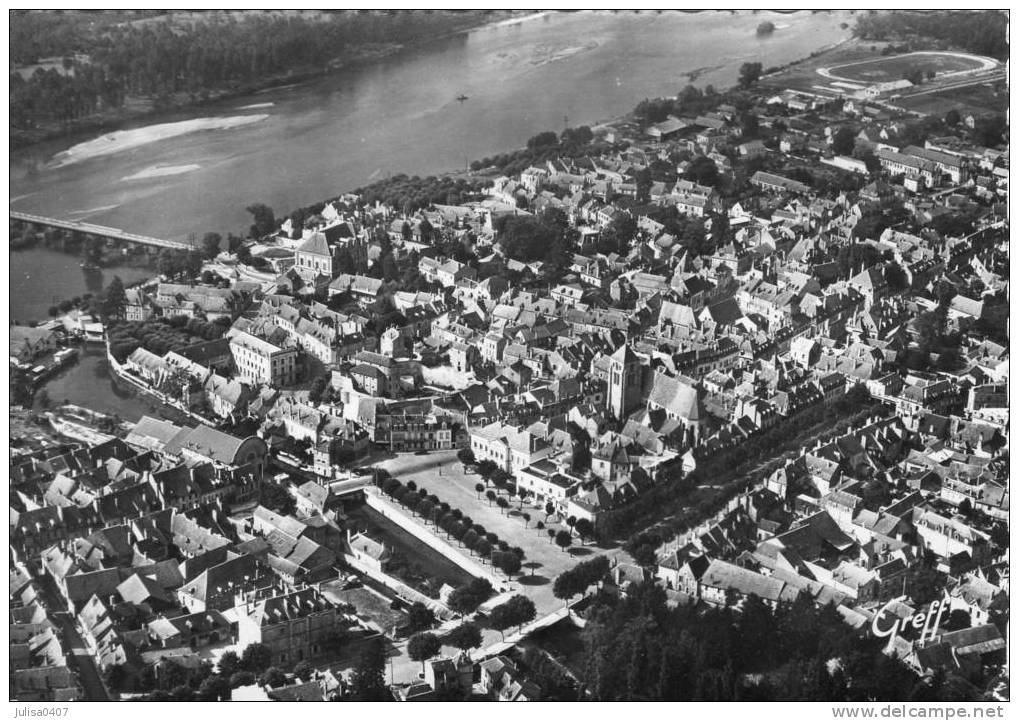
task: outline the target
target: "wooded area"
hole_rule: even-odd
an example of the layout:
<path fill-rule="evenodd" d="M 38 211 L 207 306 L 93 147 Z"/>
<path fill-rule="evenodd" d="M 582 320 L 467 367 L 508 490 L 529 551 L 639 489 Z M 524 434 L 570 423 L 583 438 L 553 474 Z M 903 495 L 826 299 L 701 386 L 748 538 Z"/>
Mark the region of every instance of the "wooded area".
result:
<path fill-rule="evenodd" d="M 27 79 L 18 72 L 10 73 L 11 128 L 30 129 L 45 121 L 69 122 L 102 110 L 123 107 L 129 96 L 153 98 L 154 109 L 171 105 L 177 94 L 185 94 L 186 101 L 199 102 L 212 91 L 254 89 L 267 81 L 294 71 L 322 71 L 336 58 L 354 58 L 359 50 L 381 43 L 390 46 L 419 41 L 483 23 L 491 16 L 486 11 L 382 12 L 320 12 L 296 15 L 254 12 L 176 13 L 136 16 L 124 13 L 12 11 L 10 60 L 20 67 L 53 57 L 57 61 L 38 68 Z"/>
<path fill-rule="evenodd" d="M 914 37 L 932 38 L 945 43 L 947 48 L 952 47 L 1003 60 L 1009 58 L 1008 31 L 1008 15 L 1003 12 L 937 11 L 926 10 L 922 11 L 899 11 L 880 13 L 873 12 L 861 14 L 857 19 L 853 33 L 863 40 L 899 40 Z"/>

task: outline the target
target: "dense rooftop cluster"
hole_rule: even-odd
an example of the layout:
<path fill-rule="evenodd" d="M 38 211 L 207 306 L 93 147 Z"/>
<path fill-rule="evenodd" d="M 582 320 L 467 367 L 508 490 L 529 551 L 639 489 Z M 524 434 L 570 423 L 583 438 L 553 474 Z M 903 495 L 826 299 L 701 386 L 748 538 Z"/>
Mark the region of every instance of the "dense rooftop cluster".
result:
<path fill-rule="evenodd" d="M 228 255 L 216 259 L 219 283 L 183 285 L 162 282 L 128 291 L 121 321 L 143 324 L 183 317 L 220 324 L 224 336 L 172 349 L 147 347 L 144 333 L 110 351 L 115 372 L 204 424 L 192 430 L 147 417 L 123 441 L 12 456 L 12 609 L 18 609 L 19 698 L 41 693 L 37 674 L 50 673 L 52 699 L 76 694 L 37 577 L 49 576 L 60 592 L 52 601 L 75 614 L 101 669 L 120 668 L 113 683 L 122 689 L 167 690 L 145 670 L 168 662 L 194 669 L 191 651 L 217 637 L 267 645 L 275 667 L 327 654 L 327 638 L 358 621 L 306 585 L 328 577 L 343 554 L 381 574 L 392 557 L 386 546 L 346 525 L 331 488 L 372 452 L 459 450 L 462 463 L 481 467 L 545 514 L 600 540 L 623 540 L 632 559 L 612 566 L 619 593 L 656 584 L 667 604 L 739 609 L 750 602 L 781 610 L 799 602 L 833 611 L 852 632 L 866 635 L 944 603 L 945 622 L 931 633 L 892 633 L 884 650 L 918 675 L 954 673 L 992 694 L 1003 657 L 1008 583 L 1007 221 L 1008 151 L 975 144 L 978 118 L 948 124 L 901 114 L 878 100 L 788 92 L 733 94 L 701 105 L 699 113 L 601 131 L 601 154 L 554 158 L 474 188 L 477 199 L 410 210 L 349 193 L 249 240 L 244 249 L 262 273 Z M 484 691 L 502 699 L 539 698 L 543 690 L 497 653 L 480 668 Z M 400 688 L 403 700 L 468 688 L 469 655 L 431 662 L 422 683 Z M 287 469 L 291 502 L 257 505 L 265 463 Z M 46 339 L 22 332 L 10 354 L 27 362 Z M 560 584 L 568 598 L 585 592 L 572 578 Z M 266 631 L 285 627 L 285 643 Z"/>

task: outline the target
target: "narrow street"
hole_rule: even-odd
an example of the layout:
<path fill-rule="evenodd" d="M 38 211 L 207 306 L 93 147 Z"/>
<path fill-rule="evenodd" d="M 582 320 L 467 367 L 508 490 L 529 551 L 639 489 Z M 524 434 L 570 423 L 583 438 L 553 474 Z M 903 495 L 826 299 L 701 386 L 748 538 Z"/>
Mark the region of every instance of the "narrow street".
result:
<path fill-rule="evenodd" d="M 42 597 L 51 619 L 58 625 L 64 650 L 69 652 L 69 665 L 77 674 L 85 695 L 83 700 L 94 701 L 112 701 L 93 658 L 80 634 L 72 615 L 66 611 L 64 602 L 50 577 L 44 574 L 38 577 L 42 591 Z"/>

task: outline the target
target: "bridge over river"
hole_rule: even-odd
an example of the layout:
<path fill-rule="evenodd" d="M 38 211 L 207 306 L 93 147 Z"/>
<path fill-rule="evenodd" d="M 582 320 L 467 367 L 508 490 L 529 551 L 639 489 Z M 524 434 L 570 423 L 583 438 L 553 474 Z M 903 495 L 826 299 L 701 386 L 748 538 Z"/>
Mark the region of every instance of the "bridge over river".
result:
<path fill-rule="evenodd" d="M 11 220 L 64 230 L 78 232 L 108 239 L 160 248 L 186 250 L 193 247 L 190 243 L 179 241 L 161 239 L 128 232 L 115 228 L 77 221 L 64 220 L 15 211 L 10 211 Z"/>

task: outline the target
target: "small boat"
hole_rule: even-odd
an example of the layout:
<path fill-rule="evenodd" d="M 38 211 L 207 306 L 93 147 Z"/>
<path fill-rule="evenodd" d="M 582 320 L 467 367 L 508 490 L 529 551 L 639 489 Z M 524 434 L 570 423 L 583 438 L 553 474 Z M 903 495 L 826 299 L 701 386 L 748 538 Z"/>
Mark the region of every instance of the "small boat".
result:
<path fill-rule="evenodd" d="M 464 94 L 459 94 L 456 99 L 461 103 L 462 103 L 468 99 L 470 98 L 468 96 Z"/>

